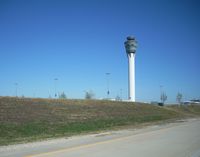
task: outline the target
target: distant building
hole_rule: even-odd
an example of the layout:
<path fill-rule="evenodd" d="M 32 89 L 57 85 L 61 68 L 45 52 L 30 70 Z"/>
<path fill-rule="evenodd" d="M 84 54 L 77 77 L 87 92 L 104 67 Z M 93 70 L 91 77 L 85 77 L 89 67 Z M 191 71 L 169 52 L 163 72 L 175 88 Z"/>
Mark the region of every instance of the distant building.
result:
<path fill-rule="evenodd" d="M 181 104 L 184 105 L 199 104 L 200 106 L 200 99 L 193 99 L 191 100 L 182 102 Z"/>
<path fill-rule="evenodd" d="M 200 104 L 200 99 L 194 99 L 190 100 L 190 102 L 196 104 Z"/>

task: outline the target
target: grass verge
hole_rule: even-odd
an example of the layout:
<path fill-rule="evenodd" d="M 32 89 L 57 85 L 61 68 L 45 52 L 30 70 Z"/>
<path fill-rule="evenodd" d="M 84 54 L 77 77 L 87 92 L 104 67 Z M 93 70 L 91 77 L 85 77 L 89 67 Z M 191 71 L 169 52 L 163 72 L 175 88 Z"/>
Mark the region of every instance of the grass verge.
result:
<path fill-rule="evenodd" d="M 134 126 L 140 124 L 158 122 L 166 120 L 196 116 L 200 115 L 200 106 L 193 105 L 186 107 L 170 106 L 172 107 L 161 107 L 138 103 L 117 102 L 107 101 L 101 101 L 93 100 L 89 101 L 83 100 L 61 100 L 39 99 L 21 99 L 4 97 L 0 97 L 0 145 L 5 145 L 39 140 L 58 137 L 66 137 L 83 133 L 93 132 L 111 129 L 124 126 Z"/>

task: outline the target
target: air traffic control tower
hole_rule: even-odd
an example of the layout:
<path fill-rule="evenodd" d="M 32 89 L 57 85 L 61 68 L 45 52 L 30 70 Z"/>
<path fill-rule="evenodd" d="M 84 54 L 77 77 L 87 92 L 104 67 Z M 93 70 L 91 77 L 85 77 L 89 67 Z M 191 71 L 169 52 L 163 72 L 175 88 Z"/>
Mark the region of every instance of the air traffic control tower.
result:
<path fill-rule="evenodd" d="M 130 36 L 128 36 L 127 39 L 124 44 L 125 44 L 126 53 L 128 58 L 128 93 L 129 91 L 128 96 L 128 100 L 132 102 L 135 102 L 135 55 L 137 46 L 137 42 L 134 37 Z"/>

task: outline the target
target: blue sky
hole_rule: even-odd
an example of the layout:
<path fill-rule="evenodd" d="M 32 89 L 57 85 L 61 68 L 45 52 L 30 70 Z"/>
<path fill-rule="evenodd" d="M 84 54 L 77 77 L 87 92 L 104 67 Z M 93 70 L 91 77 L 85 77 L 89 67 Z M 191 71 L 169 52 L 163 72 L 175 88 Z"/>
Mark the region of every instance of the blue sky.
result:
<path fill-rule="evenodd" d="M 68 98 L 84 98 L 84 91 L 91 90 L 95 93 L 96 98 L 106 98 L 106 72 L 110 72 L 110 96 L 113 98 L 120 94 L 121 88 L 123 100 L 127 98 L 128 86 L 128 64 L 124 46 L 124 42 L 127 36 L 131 35 L 135 36 L 138 43 L 138 48 L 136 54 L 136 101 L 155 101 L 160 99 L 160 87 L 162 84 L 162 90 L 165 91 L 168 97 L 168 102 L 175 102 L 177 91 L 183 94 L 184 100 L 196 98 L 200 98 L 200 43 L 200 2 L 196 0 L 103 0 L 37 0 L 19 1 L 13 0 L 0 0 L 0 69 L 1 73 L 0 82 L 0 96 L 15 96 L 15 83 L 18 83 L 18 96 L 23 95 L 27 97 L 45 97 L 54 96 L 55 92 L 55 83 L 54 78 L 58 78 L 57 85 L 57 91 L 60 92 L 64 91 Z"/>

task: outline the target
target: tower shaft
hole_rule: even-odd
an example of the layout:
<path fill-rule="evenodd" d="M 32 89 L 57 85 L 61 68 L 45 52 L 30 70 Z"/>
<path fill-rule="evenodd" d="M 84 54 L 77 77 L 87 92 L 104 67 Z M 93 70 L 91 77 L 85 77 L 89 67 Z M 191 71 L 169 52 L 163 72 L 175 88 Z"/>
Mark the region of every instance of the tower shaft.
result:
<path fill-rule="evenodd" d="M 129 89 L 128 97 L 129 101 L 131 101 L 135 102 L 135 55 L 134 53 L 130 53 L 126 55 L 128 55 L 128 91 Z"/>

